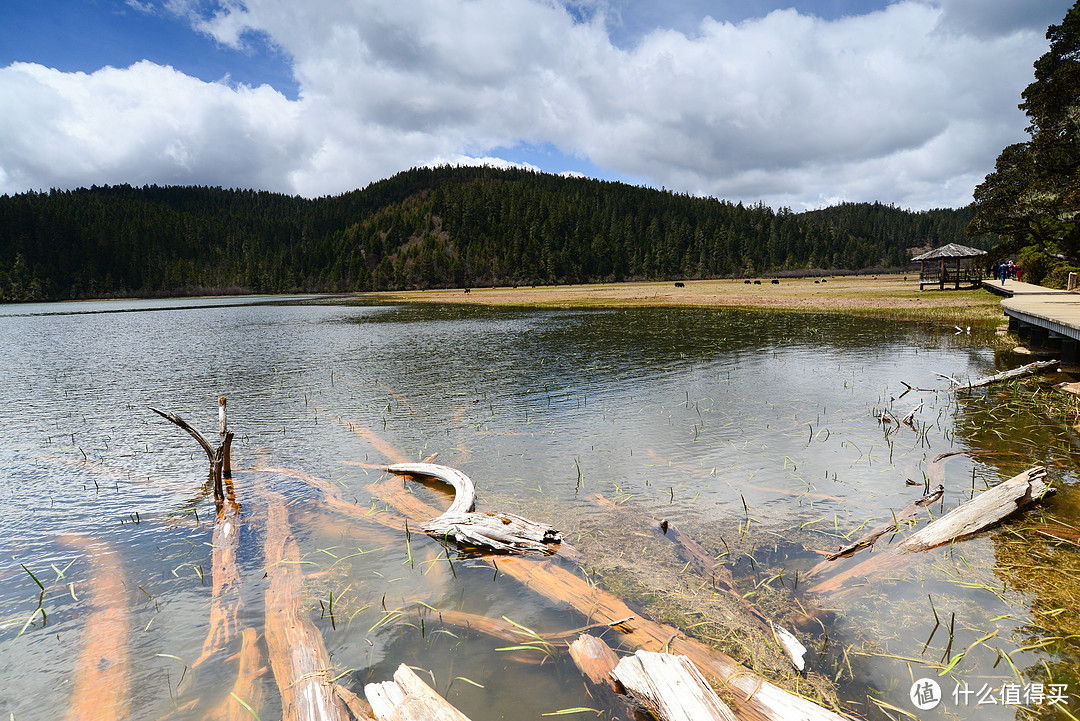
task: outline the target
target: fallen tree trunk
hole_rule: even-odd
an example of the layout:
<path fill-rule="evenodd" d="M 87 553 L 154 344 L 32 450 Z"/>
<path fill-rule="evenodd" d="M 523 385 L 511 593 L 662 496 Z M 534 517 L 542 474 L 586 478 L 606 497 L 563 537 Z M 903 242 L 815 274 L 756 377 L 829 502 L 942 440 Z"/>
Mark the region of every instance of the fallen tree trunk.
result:
<path fill-rule="evenodd" d="M 569 653 L 575 665 L 587 679 L 586 690 L 598 704 L 612 710 L 612 716 L 618 710 L 627 709 L 627 699 L 617 692 L 617 683 L 611 674 L 620 662 L 618 656 L 601 638 L 587 634 L 582 634 L 569 647 Z M 629 713 L 634 716 L 633 709 Z"/>
<path fill-rule="evenodd" d="M 402 663 L 395 672 L 392 681 L 365 685 L 365 694 L 378 721 L 469 721 L 468 717 L 456 709 L 427 685 L 407 666 Z"/>
<path fill-rule="evenodd" d="M 952 392 L 986 386 L 998 382 L 1041 372 L 1060 366 L 1060 360 L 1050 360 L 1048 361 L 1037 361 L 1015 369 L 999 373 L 979 379 L 966 384 L 955 384 L 945 392 Z"/>
<path fill-rule="evenodd" d="M 281 695 L 283 720 L 288 721 L 348 721 L 349 716 L 330 679 L 330 660 L 322 636 L 301 608 L 302 577 L 298 565 L 299 549 L 289 530 L 287 510 L 280 494 L 265 491 L 269 501 L 267 529 L 264 548 L 269 584 L 265 594 L 266 617 L 265 634 L 270 663 Z"/>
<path fill-rule="evenodd" d="M 569 647 L 569 652 L 576 666 L 594 686 L 606 687 L 614 692 L 615 685 L 611 675 L 619 661 L 618 657 L 610 647 L 598 637 L 587 634 L 582 634 Z"/>
<path fill-rule="evenodd" d="M 239 666 L 237 678 L 230 696 L 208 714 L 207 719 L 231 721 L 250 721 L 253 713 L 257 716 L 262 707 L 263 695 L 263 687 L 258 681 L 264 671 L 263 663 L 257 640 L 257 633 L 254 628 L 249 627 L 244 629 L 241 635 L 242 645 L 239 655 Z"/>
<path fill-rule="evenodd" d="M 1019 510 L 1040 500 L 1053 491 L 1046 482 L 1046 468 L 1036 466 L 986 491 L 932 522 L 902 542 L 896 550 L 900 553 L 913 553 L 929 549 L 968 537 L 981 530 L 1000 521 Z"/>
<path fill-rule="evenodd" d="M 688 656 L 702 672 L 733 694 L 733 703 L 742 721 L 777 721 L 795 717 L 803 721 L 839 721 L 844 717 L 809 700 L 783 690 L 721 652 L 713 650 L 698 640 L 682 636 L 678 629 L 640 616 L 620 626 L 622 643 L 631 648 L 658 651 L 664 649 Z M 498 570 L 553 601 L 566 603 L 587 618 L 610 623 L 636 615 L 624 602 L 557 564 L 558 556 L 545 558 L 505 556 L 497 559 Z M 438 513 L 411 494 L 404 493 L 400 485 L 383 482 L 367 486 L 370 492 L 419 522 Z M 398 459 L 404 455 L 389 448 Z M 483 558 L 484 562 L 493 563 L 495 559 Z M 414 517 L 417 507 L 422 511 Z"/>
<path fill-rule="evenodd" d="M 812 577 L 828 566 L 829 562 L 833 561 L 839 558 L 849 556 L 861 549 L 872 546 L 880 536 L 899 530 L 899 524 L 911 518 L 923 509 L 936 502 L 943 496 L 944 488 L 941 484 L 934 489 L 893 516 L 893 522 L 879 526 L 866 533 L 855 541 L 826 556 L 826 560 L 816 566 L 806 574 L 807 579 Z"/>
<path fill-rule="evenodd" d="M 87 553 L 90 563 L 90 599 L 95 610 L 86 618 L 82 635 L 82 645 L 73 669 L 74 682 L 66 718 L 70 721 L 95 721 L 99 719 L 120 719 L 129 717 L 130 666 L 128 640 L 130 630 L 127 597 L 119 556 L 105 544 L 92 541 L 82 536 L 69 535 L 60 538 L 61 543 L 79 548 Z"/>
<path fill-rule="evenodd" d="M 623 658 L 611 674 L 627 692 L 640 702 L 661 721 L 737 721 L 735 715 L 719 698 L 692 663 L 684 656 L 644 651 L 637 651 L 634 655 Z"/>
<path fill-rule="evenodd" d="M 475 513 L 475 488 L 470 478 L 456 469 L 431 463 L 399 463 L 384 468 L 392 474 L 435 478 L 453 486 L 456 492 L 455 499 L 448 510 L 423 524 L 423 530 L 431 537 L 442 540 L 449 540 L 461 545 L 507 553 L 534 552 L 548 554 L 554 552 L 554 544 L 561 543 L 561 533 L 547 524 L 539 524 L 514 514 L 494 512 Z"/>
<path fill-rule="evenodd" d="M 212 593 L 208 632 L 199 658 L 191 664 L 195 668 L 227 644 L 236 632 L 238 612 L 241 602 L 241 581 L 237 558 L 240 541 L 240 508 L 233 498 L 219 506 L 212 539 Z"/>
<path fill-rule="evenodd" d="M 577 628 L 561 631 L 541 633 L 534 632 L 506 619 L 498 619 L 471 613 L 446 609 L 431 609 L 427 605 L 418 606 L 418 612 L 437 615 L 438 620 L 448 625 L 475 631 L 498 639 L 516 643 L 532 640 L 538 640 L 548 642 L 565 641 L 576 634 L 581 634 L 586 631 L 604 628 L 617 628 L 635 619 L 632 616 L 607 623 L 596 623 Z"/>
<path fill-rule="evenodd" d="M 794 667 L 801 672 L 805 669 L 805 657 L 806 649 L 792 633 L 778 624 L 774 623 L 757 609 L 738 591 L 731 571 L 725 566 L 717 562 L 711 554 L 694 539 L 682 533 L 672 524 L 665 520 L 658 520 L 644 516 L 639 516 L 651 527 L 677 546 L 682 557 L 689 562 L 703 577 L 711 580 L 714 589 L 722 591 L 733 597 L 761 630 L 776 641 Z M 619 507 L 601 494 L 593 494 L 590 498 L 594 503 L 614 510 Z"/>
<path fill-rule="evenodd" d="M 894 568 L 900 559 L 911 554 L 966 538 L 1000 521 L 1020 509 L 1037 502 L 1052 491 L 1045 482 L 1046 468 L 1036 466 L 995 486 L 933 521 L 891 549 L 884 551 L 832 576 L 808 589 L 809 594 L 848 593 L 857 581 L 882 568 Z"/>

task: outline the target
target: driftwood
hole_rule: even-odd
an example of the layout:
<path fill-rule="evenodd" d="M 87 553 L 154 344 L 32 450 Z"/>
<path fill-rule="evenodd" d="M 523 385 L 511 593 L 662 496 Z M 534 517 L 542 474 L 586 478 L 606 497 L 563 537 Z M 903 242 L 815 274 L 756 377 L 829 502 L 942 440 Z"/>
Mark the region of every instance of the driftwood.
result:
<path fill-rule="evenodd" d="M 150 410 L 176 425 L 193 437 L 207 454 L 210 464 L 210 477 L 213 483 L 215 501 L 219 506 L 224 503 L 225 496 L 222 483 L 225 468 L 229 467 L 231 476 L 231 462 L 228 458 L 230 452 L 233 436 L 232 432 L 225 432 L 216 448 L 212 446 L 204 436 L 177 414 L 150 407 Z M 220 398 L 219 403 L 219 427 L 223 427 L 224 421 L 224 398 Z"/>
<path fill-rule="evenodd" d="M 622 659 L 611 674 L 626 691 L 642 704 L 661 721 L 736 721 L 736 715 L 722 702 L 690 660 L 686 657 L 638 650 L 634 655 Z"/>
<path fill-rule="evenodd" d="M 986 491 L 932 522 L 902 542 L 896 550 L 901 553 L 911 553 L 926 550 L 971 536 L 979 531 L 1004 519 L 1018 510 L 1039 501 L 1053 491 L 1046 482 L 1046 468 L 1036 466 Z"/>
<path fill-rule="evenodd" d="M 265 634 L 270 663 L 281 695 L 283 720 L 288 721 L 348 721 L 348 713 L 330 678 L 330 660 L 321 634 L 303 611 L 301 595 L 302 577 L 298 566 L 299 552 L 297 544 L 291 535 L 284 501 L 280 495 L 266 491 L 269 501 L 267 529 L 264 548 L 269 584 L 265 594 L 266 615 Z"/>
<path fill-rule="evenodd" d="M 394 474 L 435 478 L 453 486 L 456 492 L 455 500 L 447 511 L 423 524 L 423 531 L 433 538 L 449 540 L 461 545 L 507 553 L 537 552 L 542 553 L 554 553 L 554 544 L 562 543 L 560 531 L 544 524 L 539 524 L 514 514 L 489 512 L 475 513 L 475 489 L 472 481 L 463 473 L 450 467 L 427 463 L 397 463 L 384 469 Z"/>
<path fill-rule="evenodd" d="M 408 667 L 408 666 L 401 664 L 395 672 L 392 681 L 365 685 L 365 693 L 377 720 L 382 721 L 470 721 L 467 717 L 451 705 L 427 685 Z"/>
<path fill-rule="evenodd" d="M 816 566 L 807 574 L 807 578 L 812 577 L 827 567 L 828 563 L 842 557 L 847 557 L 859 550 L 873 545 L 881 536 L 898 530 L 898 524 L 910 519 L 923 509 L 936 502 L 943 496 L 944 486 L 939 484 L 936 488 L 894 515 L 894 519 L 892 523 L 881 525 L 869 531 L 855 541 L 826 556 L 824 561 Z"/>
<path fill-rule="evenodd" d="M 575 664 L 579 669 L 593 685 L 607 687 L 614 691 L 615 687 L 611 674 L 619 662 L 618 657 L 611 648 L 598 637 L 587 634 L 582 634 L 569 647 L 569 652 Z"/>
<path fill-rule="evenodd" d="M 1045 482 L 1046 468 L 1036 466 L 986 491 L 933 521 L 897 545 L 832 576 L 808 589 L 809 594 L 837 593 L 850 591 L 856 581 L 884 568 L 893 568 L 906 556 L 966 538 L 1002 520 L 1020 509 L 1037 502 L 1053 491 Z"/>
<path fill-rule="evenodd" d="M 195 668 L 228 643 L 237 630 L 237 620 L 241 599 L 241 580 L 237 559 L 240 542 L 240 509 L 234 498 L 229 498 L 225 503 L 219 505 L 212 540 L 212 593 L 208 632 L 199 658 L 191 664 Z"/>
<path fill-rule="evenodd" d="M 81 536 L 65 536 L 60 539 L 63 543 L 83 549 L 90 556 L 92 579 L 90 583 L 90 596 L 95 609 L 85 621 L 81 648 L 74 666 L 74 682 L 67 715 L 68 721 L 90 721 L 98 719 L 120 719 L 129 717 L 130 660 L 128 647 L 129 617 L 126 591 L 119 557 L 111 548 Z"/>
<path fill-rule="evenodd" d="M 1034 362 L 1009 371 L 999 373 L 976 380 L 966 384 L 955 383 L 947 392 L 952 392 L 986 386 L 998 382 L 1041 372 L 1060 366 L 1060 359 Z"/>
<path fill-rule="evenodd" d="M 783 650 L 794 667 L 801 672 L 805 670 L 805 657 L 806 649 L 793 633 L 768 619 L 737 590 L 731 570 L 719 562 L 703 547 L 694 539 L 682 533 L 672 524 L 666 520 L 658 520 L 644 516 L 639 516 L 651 527 L 677 546 L 681 555 L 705 578 L 711 579 L 713 588 L 727 593 L 734 598 L 759 628 L 768 636 L 773 638 Z M 612 509 L 619 507 L 601 494 L 593 494 L 588 498 L 598 505 Z"/>
<path fill-rule="evenodd" d="M 587 691 L 597 704 L 612 710 L 627 708 L 628 699 L 617 692 L 618 685 L 612 674 L 619 662 L 618 656 L 601 638 L 587 634 L 582 634 L 569 647 L 569 653 L 576 667 L 580 670 L 587 680 L 585 687 Z M 637 708 L 628 708 L 630 718 L 645 717 Z"/>
<path fill-rule="evenodd" d="M 237 679 L 230 695 L 209 713 L 206 718 L 215 720 L 238 721 L 251 721 L 253 712 L 257 715 L 261 709 L 263 698 L 263 686 L 258 681 L 264 670 L 263 663 L 257 640 L 257 634 L 254 628 L 248 627 L 241 634 L 242 646 L 239 656 L 239 667 Z M 250 709 L 245 708 L 243 704 L 247 704 Z"/>
<path fill-rule="evenodd" d="M 638 615 L 635 619 L 620 626 L 622 644 L 630 648 L 657 651 L 664 649 L 688 656 L 702 673 L 733 694 L 732 702 L 742 721 L 777 721 L 795 717 L 803 721 L 840 721 L 844 717 L 809 700 L 778 687 L 721 652 L 710 648 L 700 641 L 683 636 L 679 630 Z M 621 599 L 594 586 L 578 575 L 556 563 L 557 556 L 545 558 L 506 556 L 497 559 L 482 557 L 483 562 L 497 563 L 499 573 L 512 577 L 527 587 L 553 601 L 566 604 L 591 620 L 610 624 L 636 615 Z M 384 481 L 367 486 L 372 494 L 393 506 L 417 522 L 438 515 L 437 511 L 402 489 L 400 483 L 388 483 Z M 378 448 L 390 451 L 392 460 L 405 456 L 380 440 Z M 349 425 L 354 431 L 366 437 L 372 432 Z"/>
<path fill-rule="evenodd" d="M 498 639 L 515 643 L 538 639 L 549 643 L 563 642 L 575 635 L 588 631 L 602 629 L 618 629 L 634 620 L 633 616 L 606 623 L 595 623 L 572 629 L 553 632 L 537 633 L 505 619 L 498 619 L 471 613 L 446 609 L 433 609 L 423 604 L 416 606 L 418 613 L 437 617 L 442 623 L 484 634 Z"/>

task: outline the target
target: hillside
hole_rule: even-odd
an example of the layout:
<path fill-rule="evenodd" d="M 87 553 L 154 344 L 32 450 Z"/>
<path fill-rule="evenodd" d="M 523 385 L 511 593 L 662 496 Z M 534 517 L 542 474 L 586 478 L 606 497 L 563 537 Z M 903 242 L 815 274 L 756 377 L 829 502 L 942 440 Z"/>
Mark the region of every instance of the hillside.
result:
<path fill-rule="evenodd" d="M 911 212 L 880 204 L 844 204 L 803 214 L 615 183 L 514 170 L 447 167 L 409 170 L 351 193 L 312 200 L 265 192 L 198 187 L 118 186 L 0 196 L 0 301 L 253 292 L 306 292 L 740 276 L 814 269 L 843 270 L 904 266 L 913 249 L 953 242 L 989 247 L 989 238 L 964 239 L 963 231 L 972 214 L 968 209 Z"/>

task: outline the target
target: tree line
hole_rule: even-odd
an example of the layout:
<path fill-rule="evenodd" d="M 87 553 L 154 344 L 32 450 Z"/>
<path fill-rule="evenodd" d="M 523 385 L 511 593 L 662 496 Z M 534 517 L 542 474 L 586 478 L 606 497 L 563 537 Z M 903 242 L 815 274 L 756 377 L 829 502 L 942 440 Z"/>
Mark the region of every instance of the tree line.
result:
<path fill-rule="evenodd" d="M 205 187 L 111 186 L 0 196 L 0 301 L 15 301 L 221 293 L 338 292 L 391 289 L 730 277 L 906 267 L 913 251 L 959 241 L 987 249 L 992 238 L 963 239 L 973 213 L 969 208 L 913 212 L 878 203 L 849 203 L 801 213 L 598 180 L 558 176 L 518 169 L 444 167 L 413 169 L 340 196 L 309 199 L 266 192 Z"/>

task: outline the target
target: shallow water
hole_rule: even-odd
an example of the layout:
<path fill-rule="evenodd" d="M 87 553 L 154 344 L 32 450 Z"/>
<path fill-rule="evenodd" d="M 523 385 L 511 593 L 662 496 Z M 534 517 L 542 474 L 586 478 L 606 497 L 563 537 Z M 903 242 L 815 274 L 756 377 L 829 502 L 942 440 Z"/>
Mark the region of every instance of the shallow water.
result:
<path fill-rule="evenodd" d="M 917 498 L 930 475 L 946 484 L 941 511 L 1036 462 L 1047 462 L 1060 492 L 1033 517 L 1072 522 L 1078 501 L 1074 434 L 1003 390 L 951 396 L 909 392 L 903 386 L 944 387 L 937 373 L 970 378 L 1020 363 L 987 350 L 987 338 L 938 327 L 827 316 L 677 309 L 567 311 L 364 305 L 338 299 L 297 297 L 46 304 L 0 307 L 0 337 L 9 338 L 0 370 L 0 461 L 5 481 L 0 490 L 0 717 L 55 719 L 69 708 L 85 624 L 94 611 L 92 549 L 72 544 L 71 533 L 115 550 L 123 568 L 133 718 L 201 718 L 233 688 L 238 640 L 194 669 L 208 626 L 214 505 L 208 494 L 205 456 L 192 439 L 148 410 L 150 405 L 176 412 L 209 435 L 216 427 L 218 395 L 227 395 L 236 469 L 259 465 L 299 470 L 334 482 L 346 500 L 383 509 L 365 487 L 383 474 L 356 464 L 387 461 L 358 429 L 367 429 L 412 459 L 439 452 L 439 462 L 460 468 L 477 482 L 480 509 L 526 510 L 574 534 L 583 520 L 604 517 L 586 496 L 598 492 L 638 513 L 668 519 L 721 555 L 716 529 L 736 527 L 751 552 L 731 561 L 740 584 L 779 583 L 817 562 L 813 549 L 832 549 L 869 518 L 872 527 Z M 307 577 L 306 606 L 324 636 L 338 680 L 361 695 L 364 682 L 387 680 L 400 662 L 429 670 L 439 690 L 472 719 L 537 719 L 562 709 L 595 706 L 564 654 L 500 651 L 508 643 L 439 624 L 418 605 L 503 617 L 542 633 L 583 626 L 587 621 L 473 560 L 448 562 L 440 544 L 327 511 L 320 491 L 285 473 L 237 473 L 235 483 L 243 520 L 239 559 L 243 588 L 239 625 L 262 629 L 264 615 L 263 484 L 285 497 Z M 1033 539 L 1009 526 L 936 552 L 843 600 L 798 596 L 804 605 L 827 608 L 825 626 L 808 632 L 811 668 L 836 680 L 850 711 L 881 716 L 870 696 L 924 718 L 1013 718 L 1017 705 L 946 701 L 929 713 L 914 709 L 907 694 L 915 678 L 937 678 L 947 697 L 957 684 L 1065 683 L 1070 712 L 1078 714 L 1077 638 L 1066 638 L 1077 609 L 1060 610 L 1077 548 Z M 920 404 L 914 428 L 884 429 L 875 416 L 884 408 L 901 417 Z M 1050 585 L 1024 567 L 1041 552 L 1062 578 Z M 276 687 L 267 672 L 262 719 L 280 716 Z M 409 489 L 435 505 L 446 504 L 441 494 L 414 483 Z M 935 630 L 930 598 L 939 618 L 956 614 L 950 628 Z M 949 450 L 968 453 L 934 464 L 932 459 Z M 990 633 L 945 672 L 951 659 Z"/>

